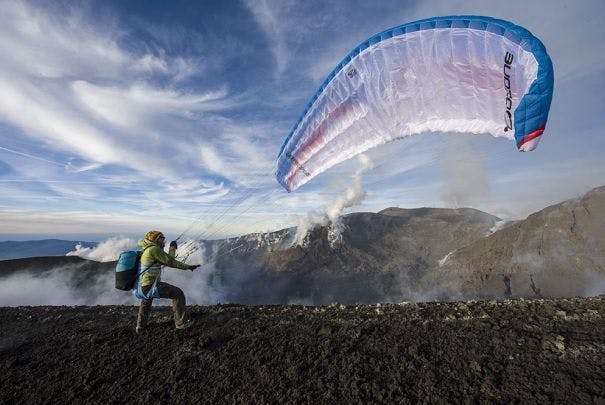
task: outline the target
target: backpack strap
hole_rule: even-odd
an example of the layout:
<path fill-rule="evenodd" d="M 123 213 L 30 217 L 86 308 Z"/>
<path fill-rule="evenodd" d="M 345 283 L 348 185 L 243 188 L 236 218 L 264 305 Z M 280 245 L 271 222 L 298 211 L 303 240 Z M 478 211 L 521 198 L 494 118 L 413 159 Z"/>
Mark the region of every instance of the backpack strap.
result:
<path fill-rule="evenodd" d="M 156 291 L 157 293 L 157 281 L 159 277 L 159 273 L 154 282 L 151 288 L 147 293 L 148 294 L 143 293 L 142 288 L 140 284 L 140 277 L 151 268 L 154 264 L 159 262 L 155 260 L 148 266 L 143 270 L 137 273 L 135 296 L 140 299 L 144 299 L 146 300 L 153 299 Z M 147 248 L 151 247 L 151 245 L 142 250 L 144 253 Z M 159 298 L 159 295 L 154 298 Z"/>
<path fill-rule="evenodd" d="M 147 268 L 142 271 L 138 271 L 137 274 L 137 278 L 139 278 L 141 276 L 151 268 L 154 264 L 158 263 L 157 259 L 156 261 L 155 259 Z M 151 246 L 147 246 L 149 247 L 144 248 L 142 252 L 141 257 L 142 259 L 142 254 Z"/>

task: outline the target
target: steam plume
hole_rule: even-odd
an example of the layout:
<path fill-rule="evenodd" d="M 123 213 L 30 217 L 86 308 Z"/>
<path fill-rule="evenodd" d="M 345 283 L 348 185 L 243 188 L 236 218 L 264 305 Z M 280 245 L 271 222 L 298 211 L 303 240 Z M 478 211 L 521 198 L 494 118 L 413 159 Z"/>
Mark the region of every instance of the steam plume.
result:
<path fill-rule="evenodd" d="M 489 191 L 489 186 L 488 177 L 484 165 L 484 158 L 473 151 L 471 141 L 472 137 L 461 135 L 457 135 L 447 137 L 447 146 L 444 157 L 441 161 L 446 181 L 444 192 L 442 194 L 442 199 L 451 207 L 457 208 L 469 206 L 474 202 L 487 196 Z"/>
<path fill-rule="evenodd" d="M 341 213 L 346 209 L 358 205 L 364 200 L 366 193 L 363 187 L 363 174 L 372 168 L 373 164 L 369 157 L 363 154 L 357 155 L 360 163 L 359 168 L 352 177 L 352 184 L 344 190 L 344 193 L 336 198 L 323 212 L 311 211 L 308 212 L 306 218 L 301 218 L 299 221 L 295 238 L 295 244 L 302 245 L 308 232 L 318 226 L 322 226 L 331 225 L 331 232 L 330 239 L 335 242 L 340 240 L 343 229 L 343 225 L 340 219 Z"/>

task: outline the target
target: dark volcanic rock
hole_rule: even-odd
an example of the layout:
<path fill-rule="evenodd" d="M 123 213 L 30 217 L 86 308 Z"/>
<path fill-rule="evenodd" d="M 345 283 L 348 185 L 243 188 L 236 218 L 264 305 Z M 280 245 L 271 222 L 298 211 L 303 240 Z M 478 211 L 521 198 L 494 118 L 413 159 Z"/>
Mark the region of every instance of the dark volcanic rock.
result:
<path fill-rule="evenodd" d="M 65 268 L 73 271 L 82 272 L 89 272 L 93 273 L 106 271 L 115 268 L 116 262 L 99 262 L 92 260 L 83 259 L 76 256 L 49 256 L 47 257 L 35 257 L 7 260 L 0 261 L 0 276 L 6 276 L 20 272 L 29 272 L 37 274 L 42 274 L 48 272 L 54 272 L 58 268 Z"/>
<path fill-rule="evenodd" d="M 155 308 L 149 330 L 140 337 L 134 333 L 135 307 L 36 307 L 0 308 L 0 403 L 193 403 L 279 403 L 460 402 L 467 401 L 549 403 L 602 403 L 605 398 L 605 297 L 570 299 L 527 301 L 522 300 L 456 303 L 410 303 L 351 307 L 247 306 L 190 307 L 189 312 L 196 322 L 192 328 L 181 332 L 173 329 L 168 308 Z"/>

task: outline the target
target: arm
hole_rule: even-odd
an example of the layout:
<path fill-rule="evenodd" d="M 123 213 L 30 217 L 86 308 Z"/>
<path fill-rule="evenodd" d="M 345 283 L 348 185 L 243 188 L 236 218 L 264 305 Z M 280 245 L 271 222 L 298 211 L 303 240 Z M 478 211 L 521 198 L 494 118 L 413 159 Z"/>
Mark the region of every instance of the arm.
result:
<path fill-rule="evenodd" d="M 171 248 L 168 254 L 159 247 L 154 246 L 150 250 L 150 254 L 155 260 L 163 265 L 170 267 L 186 270 L 190 270 L 190 265 L 186 264 L 175 259 L 174 256 L 176 249 Z"/>

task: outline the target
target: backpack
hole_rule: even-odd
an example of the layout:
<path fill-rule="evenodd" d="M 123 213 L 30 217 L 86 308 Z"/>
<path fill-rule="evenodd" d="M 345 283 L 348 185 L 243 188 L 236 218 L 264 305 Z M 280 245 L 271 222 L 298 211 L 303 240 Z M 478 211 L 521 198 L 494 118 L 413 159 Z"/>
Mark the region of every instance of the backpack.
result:
<path fill-rule="evenodd" d="M 135 284 L 139 267 L 140 259 L 142 255 L 142 251 L 136 251 L 133 250 L 129 251 L 124 251 L 120 254 L 115 271 L 115 288 L 121 290 L 127 291 L 132 290 Z"/>
<path fill-rule="evenodd" d="M 129 251 L 124 251 L 120 254 L 115 271 L 115 288 L 120 290 L 127 291 L 132 290 L 135 286 L 139 274 L 140 262 L 143 251 L 137 250 L 131 250 Z M 155 261 L 140 274 L 144 273 L 156 263 Z"/>

